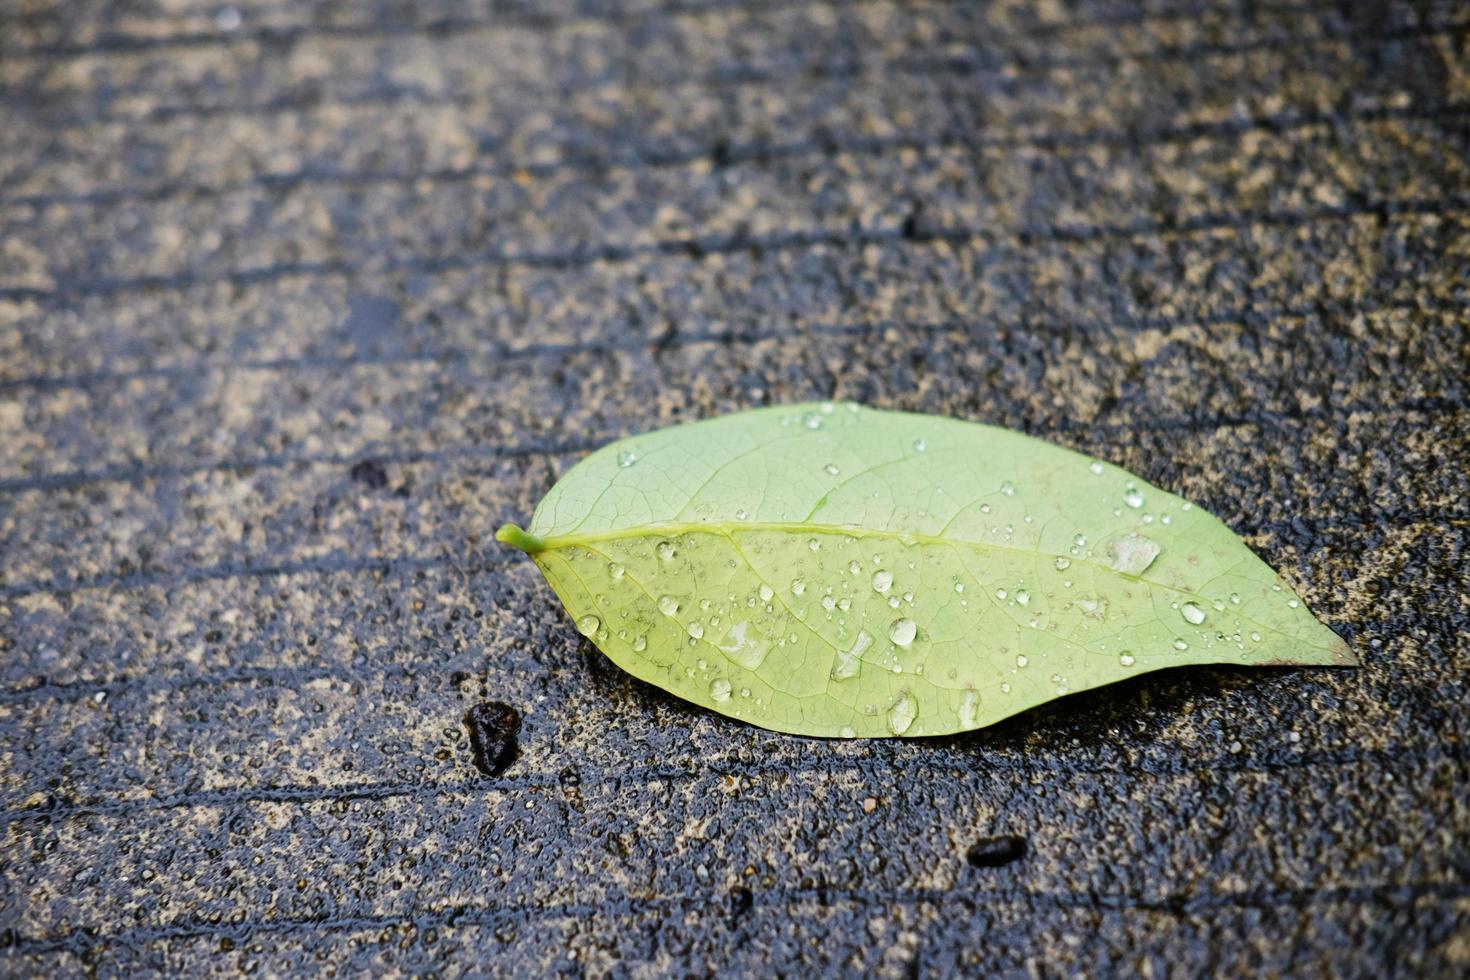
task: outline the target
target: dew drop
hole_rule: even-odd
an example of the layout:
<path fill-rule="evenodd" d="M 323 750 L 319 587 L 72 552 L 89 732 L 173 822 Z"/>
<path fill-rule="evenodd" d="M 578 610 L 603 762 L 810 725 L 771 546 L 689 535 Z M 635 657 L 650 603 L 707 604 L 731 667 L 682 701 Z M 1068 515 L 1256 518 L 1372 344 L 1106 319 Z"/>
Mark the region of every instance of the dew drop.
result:
<path fill-rule="evenodd" d="M 1073 540 L 1073 546 L 1079 548 L 1085 547 L 1087 543 L 1086 537 L 1082 533 L 1077 533 L 1072 540 Z"/>
<path fill-rule="evenodd" d="M 703 624 L 698 621 L 693 621 L 687 625 L 686 629 L 690 637 L 696 640 L 701 639 L 704 635 L 705 630 Z"/>
<path fill-rule="evenodd" d="M 620 468 L 630 468 L 638 461 L 639 457 L 637 453 L 630 451 L 621 451 L 617 457 L 617 463 Z"/>
<path fill-rule="evenodd" d="M 746 687 L 742 687 L 739 692 L 741 697 L 745 698 L 749 698 L 751 694 L 750 688 Z"/>
<path fill-rule="evenodd" d="M 859 574 L 861 571 L 861 563 L 856 559 L 849 562 L 849 571 L 853 574 Z"/>
<path fill-rule="evenodd" d="M 748 519 L 748 512 L 744 509 L 738 509 L 735 513 L 735 520 L 744 521 Z"/>
<path fill-rule="evenodd" d="M 969 729 L 977 727 L 980 716 L 980 699 L 978 693 L 971 688 L 967 688 L 962 699 L 958 709 L 958 718 L 962 727 Z"/>
<path fill-rule="evenodd" d="M 1135 662 L 1134 656 L 1129 651 L 1123 651 L 1119 656 L 1119 662 L 1122 667 L 1131 667 Z"/>
<path fill-rule="evenodd" d="M 1065 570 L 1070 567 L 1070 560 L 1064 557 L 1058 556 L 1055 560 L 1054 565 L 1057 570 Z"/>
<path fill-rule="evenodd" d="M 723 702 L 730 698 L 732 691 L 732 686 L 727 680 L 721 679 L 717 679 L 712 681 L 709 687 L 710 696 L 716 701 Z"/>
<path fill-rule="evenodd" d="M 585 636 L 592 637 L 600 629 L 602 624 L 600 618 L 595 615 L 586 615 L 576 620 L 576 626 L 579 632 Z"/>
<path fill-rule="evenodd" d="M 667 595 L 663 595 L 658 600 L 658 608 L 664 615 L 672 617 L 678 613 L 680 607 L 678 601 L 671 596 Z"/>
<path fill-rule="evenodd" d="M 887 713 L 888 726 L 891 732 L 896 735 L 902 735 L 911 727 L 917 715 L 917 703 L 911 693 L 905 692 L 892 704 Z"/>
<path fill-rule="evenodd" d="M 1173 647 L 1177 650 L 1182 651 L 1188 649 L 1188 643 L 1181 638 L 1176 638 L 1173 642 Z"/>
<path fill-rule="evenodd" d="M 851 605 L 850 600 L 846 597 L 845 597 L 838 600 L 837 605 L 839 610 L 845 612 L 849 610 Z"/>
<path fill-rule="evenodd" d="M 808 549 L 816 553 L 820 548 L 820 542 L 815 538 L 810 538 L 807 543 Z"/>
<path fill-rule="evenodd" d="M 798 578 L 793 580 L 790 585 L 790 590 L 793 595 L 800 596 L 804 593 L 806 586 L 804 581 Z"/>
<path fill-rule="evenodd" d="M 987 514 L 991 512 L 991 506 L 987 503 L 982 503 L 979 508 L 981 512 Z"/>
<path fill-rule="evenodd" d="M 873 642 L 872 636 L 864 630 L 859 630 L 852 647 L 845 651 L 839 651 L 831 675 L 832 679 L 846 679 L 856 676 L 861 666 L 861 657 L 863 653 Z"/>
<path fill-rule="evenodd" d="M 666 561 L 676 558 L 676 549 L 672 542 L 666 541 L 660 541 L 656 547 L 656 552 L 659 558 Z"/>
<path fill-rule="evenodd" d="M 774 596 L 774 592 L 769 585 L 762 583 L 759 587 L 759 597 L 762 602 L 770 602 Z"/>
<path fill-rule="evenodd" d="M 1095 461 L 1089 464 L 1089 470 L 1094 475 L 1101 475 L 1103 472 L 1103 467 L 1101 463 Z"/>
<path fill-rule="evenodd" d="M 1252 631 L 1250 635 L 1251 641 L 1259 643 L 1262 639 L 1262 635 L 1256 631 Z"/>
<path fill-rule="evenodd" d="M 1287 604 L 1290 608 L 1295 609 L 1301 605 L 1297 599 L 1293 598 L 1293 599 L 1288 600 Z"/>
<path fill-rule="evenodd" d="M 1181 606 L 1180 611 L 1185 620 L 1193 625 L 1198 625 L 1204 622 L 1206 618 L 1206 614 L 1199 606 L 1192 602 L 1186 602 Z"/>
<path fill-rule="evenodd" d="M 624 577 L 625 573 L 625 569 L 621 566 L 617 564 L 611 564 L 608 569 L 610 577 L 615 581 L 621 581 Z"/>
<path fill-rule="evenodd" d="M 839 736 L 843 738 L 856 738 L 856 731 L 850 726 L 843 726 L 839 731 Z"/>
<path fill-rule="evenodd" d="M 921 439 L 916 439 L 913 444 L 913 448 L 915 452 L 922 453 L 926 451 L 927 447 L 925 440 Z"/>
<path fill-rule="evenodd" d="M 896 609 L 899 607 L 900 603 L 899 597 L 896 595 L 888 597 L 887 602 L 890 607 Z"/>
<path fill-rule="evenodd" d="M 954 584 L 954 591 L 957 593 L 962 593 L 966 590 L 963 582 L 956 581 Z"/>
<path fill-rule="evenodd" d="M 1143 507 L 1145 502 L 1142 494 L 1136 488 L 1129 488 L 1124 495 L 1124 502 L 1131 508 L 1137 509 Z"/>
<path fill-rule="evenodd" d="M 836 605 L 836 599 L 829 595 L 822 598 L 821 603 L 824 610 L 830 612 L 834 610 Z"/>
<path fill-rule="evenodd" d="M 646 638 L 643 634 L 639 634 L 634 639 L 632 643 L 632 649 L 636 652 L 643 652 L 647 647 L 647 642 Z"/>
<path fill-rule="evenodd" d="M 1023 589 L 1019 589 L 1015 594 L 1015 601 L 1022 606 L 1028 606 L 1030 599 L 1029 592 Z"/>
<path fill-rule="evenodd" d="M 1161 546 L 1150 538 L 1139 534 L 1130 534 L 1114 541 L 1109 547 L 1110 559 L 1110 567 L 1115 571 L 1134 576 L 1140 575 L 1150 567 L 1162 550 Z"/>
<path fill-rule="evenodd" d="M 829 463 L 825 465 L 824 470 L 829 476 L 835 476 L 839 475 L 839 469 L 835 464 Z"/>
<path fill-rule="evenodd" d="M 1237 605 L 1241 604 L 1241 596 L 1237 593 L 1232 593 L 1229 598 L 1231 603 Z"/>
<path fill-rule="evenodd" d="M 818 413 L 810 412 L 805 415 L 802 420 L 803 424 L 807 429 L 812 430 L 820 429 L 823 423 L 823 419 Z"/>
<path fill-rule="evenodd" d="M 1014 496 L 1015 492 L 1014 484 L 1010 481 L 1004 481 L 1000 488 L 1001 493 L 1006 496 Z"/>
<path fill-rule="evenodd" d="M 1011 685 L 1007 682 L 1003 682 L 1000 686 L 1002 693 L 1008 694 L 1012 691 Z"/>
<path fill-rule="evenodd" d="M 911 592 L 905 592 L 903 595 L 903 599 L 905 602 L 912 603 L 914 600 L 914 594 Z"/>
<path fill-rule="evenodd" d="M 875 591 L 881 594 L 886 593 L 891 588 L 893 581 L 893 575 L 889 572 L 885 570 L 879 570 L 873 574 L 871 581 L 872 586 Z"/>
<path fill-rule="evenodd" d="M 996 597 L 1001 600 L 1007 599 L 1008 594 L 1007 590 L 1003 588 L 998 588 L 995 592 Z"/>
<path fill-rule="evenodd" d="M 909 618 L 900 618 L 891 624 L 889 633 L 891 641 L 901 647 L 907 647 L 913 643 L 917 634 L 916 624 Z"/>
<path fill-rule="evenodd" d="M 1015 660 L 1017 668 L 1024 668 L 1029 664 L 1028 658 L 1024 655 L 1018 655 Z"/>

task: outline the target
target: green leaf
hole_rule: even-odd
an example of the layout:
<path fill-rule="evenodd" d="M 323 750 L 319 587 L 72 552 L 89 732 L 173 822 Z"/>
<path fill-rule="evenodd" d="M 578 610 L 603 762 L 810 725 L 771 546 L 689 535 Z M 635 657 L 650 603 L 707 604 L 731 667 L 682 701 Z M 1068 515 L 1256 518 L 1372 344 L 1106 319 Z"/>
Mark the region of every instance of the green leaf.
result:
<path fill-rule="evenodd" d="M 531 554 L 581 631 L 623 669 L 686 700 L 770 729 L 815 736 L 852 737 L 936 735 L 982 727 L 1054 698 L 1162 668 L 1191 664 L 1353 665 L 1353 654 L 1225 525 L 1200 509 L 1109 464 L 1007 430 L 955 420 L 824 403 L 749 411 L 624 439 L 589 455 L 556 484 L 536 509 L 528 532 L 507 524 L 496 537 Z"/>

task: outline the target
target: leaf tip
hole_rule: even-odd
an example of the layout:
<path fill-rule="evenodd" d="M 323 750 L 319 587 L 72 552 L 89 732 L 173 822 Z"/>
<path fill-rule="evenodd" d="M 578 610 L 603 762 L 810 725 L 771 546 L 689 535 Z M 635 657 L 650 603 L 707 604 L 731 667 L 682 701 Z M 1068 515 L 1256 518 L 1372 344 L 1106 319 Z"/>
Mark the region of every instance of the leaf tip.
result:
<path fill-rule="evenodd" d="M 534 554 L 544 548 L 545 542 L 540 538 L 530 534 L 513 523 L 505 523 L 497 530 L 495 537 L 497 541 L 517 548 L 528 554 Z"/>
<path fill-rule="evenodd" d="M 1331 647 L 1332 665 L 1340 667 L 1357 667 L 1361 665 L 1361 660 L 1346 641 L 1337 636 L 1337 642 Z"/>

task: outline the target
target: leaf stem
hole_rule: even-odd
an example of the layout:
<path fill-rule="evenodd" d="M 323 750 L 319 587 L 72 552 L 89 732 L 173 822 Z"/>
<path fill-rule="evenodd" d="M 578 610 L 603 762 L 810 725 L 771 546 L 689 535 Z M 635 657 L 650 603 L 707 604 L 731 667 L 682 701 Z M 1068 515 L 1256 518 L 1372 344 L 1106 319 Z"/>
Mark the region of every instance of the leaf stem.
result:
<path fill-rule="evenodd" d="M 517 548 L 528 554 L 535 554 L 545 548 L 545 541 L 541 538 L 532 535 L 513 523 L 506 523 L 499 528 L 495 535 L 496 540 Z"/>

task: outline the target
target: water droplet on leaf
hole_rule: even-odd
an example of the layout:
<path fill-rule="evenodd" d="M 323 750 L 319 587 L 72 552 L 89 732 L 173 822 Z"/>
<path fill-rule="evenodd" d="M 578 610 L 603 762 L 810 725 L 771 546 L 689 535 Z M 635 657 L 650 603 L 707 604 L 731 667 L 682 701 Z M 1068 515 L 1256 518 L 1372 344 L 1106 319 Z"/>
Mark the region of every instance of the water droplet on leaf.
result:
<path fill-rule="evenodd" d="M 908 731 L 917 716 L 917 703 L 911 693 L 905 692 L 893 703 L 888 712 L 888 727 L 896 735 L 901 735 Z"/>

